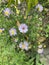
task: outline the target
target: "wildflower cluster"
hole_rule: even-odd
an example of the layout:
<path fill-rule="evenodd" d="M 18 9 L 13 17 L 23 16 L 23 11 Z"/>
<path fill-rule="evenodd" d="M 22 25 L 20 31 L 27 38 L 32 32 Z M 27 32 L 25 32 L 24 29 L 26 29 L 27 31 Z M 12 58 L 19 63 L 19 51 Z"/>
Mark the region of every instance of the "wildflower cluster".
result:
<path fill-rule="evenodd" d="M 28 38 L 26 34 L 27 33 L 29 32 L 29 26 L 25 23 L 20 23 L 18 20 L 17 23 L 17 27 L 19 31 L 17 31 L 17 29 L 13 27 L 9 29 L 9 34 L 11 37 L 15 36 L 13 37 L 18 36 L 18 33 L 20 33 L 24 35 L 25 38 L 26 36 L 26 40 L 24 39 L 26 41 L 23 42 L 22 40 L 19 44 L 19 48 L 23 49 L 24 50 L 28 50 L 29 48 L 29 44 L 28 40 L 29 36 Z M 5 8 L 3 11 L 5 17 L 11 18 L 10 17 L 11 14 L 12 16 L 12 10 L 9 8 Z M 37 8 L 39 12 L 42 12 L 43 10 L 43 6 L 41 4 L 37 4 L 39 5 L 36 5 L 36 10 Z M 39 48 L 38 51 L 38 53 L 42 53 L 43 51 L 44 50 Z M 1 33 L 6 29 L 0 29 L 0 33 Z M 14 39 L 15 42 L 18 42 L 18 39 Z M 20 4 L 20 1 L 18 0 L 18 4 Z M 41 46 L 42 45 L 38 46 L 41 47 Z M 26 19 L 25 18 L 25 20 L 26 20 Z M 30 33 L 31 33 L 32 32 L 30 32 Z M 30 42 L 30 44 L 31 44 L 31 43 Z"/>
<path fill-rule="evenodd" d="M 0 17 L 0 41 L 1 39 L 0 43 L 1 41 L 0 45 L 1 51 L 0 51 L 2 56 L 3 53 L 3 57 L 1 56 L 3 59 L 1 60 L 5 61 L 2 63 L 5 63 L 9 62 L 9 65 L 20 65 L 18 64 L 23 65 L 23 64 L 26 65 L 32 65 L 34 61 L 33 57 L 38 54 L 41 55 L 39 54 L 43 54 L 44 50 L 44 49 L 46 46 L 47 45 L 43 44 L 45 42 L 46 38 L 45 34 L 47 34 L 47 32 L 49 33 L 49 31 L 47 31 L 46 33 L 44 28 L 43 30 L 44 27 L 43 24 L 42 20 L 43 22 L 42 12 L 44 11 L 44 7 L 40 4 L 39 3 L 35 6 L 34 10 L 32 10 L 28 15 L 24 14 L 27 13 L 26 10 L 27 7 L 23 7 L 25 5 L 20 2 L 22 1 L 20 0 L 13 0 L 15 1 L 12 0 L 12 3 L 9 7 L 9 4 L 6 4 L 9 2 L 6 0 L 5 3 L 4 0 L 1 0 L 4 2 L 4 6 L 2 4 L 0 14 L 1 14 Z M 4 59 L 4 54 L 6 56 Z M 16 5 L 17 2 L 18 6 Z M 48 29 L 49 30 L 49 28 L 47 25 Z M 15 3 L 15 4 L 13 3 L 14 1 Z M 21 3 L 22 4 L 22 8 L 21 5 Z M 4 46 L 4 51 L 3 49 Z M 30 60 L 31 58 L 31 62 Z M 27 59 L 27 63 L 26 61 Z M 5 65 L 7 64 L 3 64 Z M 8 62 L 5 62 L 6 61 Z"/>

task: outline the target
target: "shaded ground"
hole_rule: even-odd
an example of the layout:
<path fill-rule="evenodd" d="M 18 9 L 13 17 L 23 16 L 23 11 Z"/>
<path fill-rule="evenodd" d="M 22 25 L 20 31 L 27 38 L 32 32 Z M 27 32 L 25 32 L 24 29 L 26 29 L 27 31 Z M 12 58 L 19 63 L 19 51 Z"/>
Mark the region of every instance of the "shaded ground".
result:
<path fill-rule="evenodd" d="M 44 50 L 44 54 L 42 55 L 41 56 L 40 61 L 45 65 L 49 65 L 49 48 L 47 48 Z"/>
<path fill-rule="evenodd" d="M 47 48 L 44 49 L 44 54 L 41 55 L 40 61 L 43 63 L 45 64 L 43 65 L 49 65 L 49 38 L 47 38 L 45 42 L 43 43 L 47 45 Z M 44 27 L 46 24 L 49 24 L 49 12 L 48 12 L 46 17 L 44 18 L 43 23 Z"/>

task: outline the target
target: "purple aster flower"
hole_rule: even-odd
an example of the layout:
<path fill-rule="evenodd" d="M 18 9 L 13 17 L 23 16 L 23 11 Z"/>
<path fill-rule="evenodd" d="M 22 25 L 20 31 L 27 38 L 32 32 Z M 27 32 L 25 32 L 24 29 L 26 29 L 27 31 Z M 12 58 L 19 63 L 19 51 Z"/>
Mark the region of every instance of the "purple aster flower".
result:
<path fill-rule="evenodd" d="M 22 42 L 20 42 L 19 47 L 24 50 L 24 49 L 27 50 L 29 49 L 29 43 L 26 41 Z"/>
<path fill-rule="evenodd" d="M 4 12 L 3 10 L 4 14 L 4 15 L 10 17 L 8 16 L 12 13 L 11 12 L 10 8 L 5 8 Z"/>
<path fill-rule="evenodd" d="M 22 33 L 26 33 L 28 30 L 28 26 L 25 24 L 20 24 L 19 29 L 20 32 Z"/>
<path fill-rule="evenodd" d="M 40 4 L 39 3 L 36 7 L 36 10 L 37 8 L 39 12 L 42 12 L 43 10 L 43 6 Z"/>
<path fill-rule="evenodd" d="M 9 31 L 10 36 L 15 36 L 17 33 L 15 28 L 11 28 Z"/>
<path fill-rule="evenodd" d="M 2 33 L 5 29 L 4 28 L 0 28 L 0 33 Z"/>

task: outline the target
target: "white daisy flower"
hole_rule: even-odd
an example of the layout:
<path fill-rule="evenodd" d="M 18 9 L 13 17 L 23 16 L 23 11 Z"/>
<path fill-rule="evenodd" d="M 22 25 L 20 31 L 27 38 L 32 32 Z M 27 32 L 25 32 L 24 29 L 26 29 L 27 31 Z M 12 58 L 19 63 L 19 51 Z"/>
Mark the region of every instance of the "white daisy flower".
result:
<path fill-rule="evenodd" d="M 0 33 L 2 33 L 5 29 L 4 28 L 0 28 Z"/>
<path fill-rule="evenodd" d="M 10 36 L 15 36 L 17 33 L 15 28 L 11 28 L 9 31 Z"/>
<path fill-rule="evenodd" d="M 12 13 L 11 12 L 10 8 L 5 8 L 4 12 L 3 10 L 4 14 L 4 15 L 10 17 L 8 16 Z"/>
<path fill-rule="evenodd" d="M 29 43 L 26 41 L 22 42 L 20 42 L 19 47 L 24 50 L 24 49 L 27 50 L 29 49 L 28 45 L 29 47 Z"/>
<path fill-rule="evenodd" d="M 43 47 L 42 49 L 38 49 L 37 53 L 38 52 L 40 54 L 44 53 L 43 52 Z"/>
<path fill-rule="evenodd" d="M 39 3 L 36 7 L 36 10 L 37 8 L 39 12 L 42 12 L 43 10 L 43 6 L 40 4 Z"/>
<path fill-rule="evenodd" d="M 38 48 L 42 48 L 42 47 L 41 43 L 38 47 Z"/>
<path fill-rule="evenodd" d="M 28 30 L 28 26 L 27 25 L 22 23 L 21 25 L 20 23 L 19 30 L 21 33 L 26 33 Z"/>

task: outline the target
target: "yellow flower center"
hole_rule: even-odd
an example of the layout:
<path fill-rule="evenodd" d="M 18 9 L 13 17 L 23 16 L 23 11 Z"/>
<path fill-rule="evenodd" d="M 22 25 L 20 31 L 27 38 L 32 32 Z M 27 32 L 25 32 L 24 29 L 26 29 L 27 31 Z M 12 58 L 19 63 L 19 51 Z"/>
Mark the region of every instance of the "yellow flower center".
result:
<path fill-rule="evenodd" d="M 11 31 L 12 35 L 14 34 L 14 30 Z"/>
<path fill-rule="evenodd" d="M 44 45 L 44 48 L 46 48 L 46 45 Z"/>
<path fill-rule="evenodd" d="M 2 30 L 0 28 L 0 33 L 2 33 Z"/>
<path fill-rule="evenodd" d="M 38 7 L 38 11 L 40 11 L 40 7 Z"/>
<path fill-rule="evenodd" d="M 24 43 L 22 46 L 22 48 L 23 50 L 26 46 Z"/>
<path fill-rule="evenodd" d="M 20 12 L 20 10 L 16 9 L 16 13 L 19 14 Z"/>
<path fill-rule="evenodd" d="M 8 15 L 10 13 L 7 11 L 5 11 L 5 15 Z"/>

